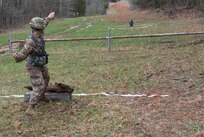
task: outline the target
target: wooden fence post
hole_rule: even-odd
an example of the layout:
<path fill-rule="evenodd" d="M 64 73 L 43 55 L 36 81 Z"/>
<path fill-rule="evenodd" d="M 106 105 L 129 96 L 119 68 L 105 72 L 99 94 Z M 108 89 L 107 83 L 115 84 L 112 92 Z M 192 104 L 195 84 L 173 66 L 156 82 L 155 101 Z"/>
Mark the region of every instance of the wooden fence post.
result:
<path fill-rule="evenodd" d="M 9 43 L 9 51 L 12 52 L 13 51 L 12 44 L 12 35 L 10 33 L 9 38 L 8 43 L 9 41 L 8 45 Z"/>
<path fill-rule="evenodd" d="M 108 28 L 108 38 L 107 36 L 108 49 L 109 53 L 111 50 L 111 44 L 110 46 L 111 42 L 111 28 Z"/>

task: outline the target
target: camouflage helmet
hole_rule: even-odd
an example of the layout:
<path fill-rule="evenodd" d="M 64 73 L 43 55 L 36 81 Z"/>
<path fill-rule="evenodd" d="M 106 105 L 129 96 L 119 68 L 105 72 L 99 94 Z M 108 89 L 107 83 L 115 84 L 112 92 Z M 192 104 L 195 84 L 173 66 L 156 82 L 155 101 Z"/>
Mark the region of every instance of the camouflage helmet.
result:
<path fill-rule="evenodd" d="M 46 26 L 45 20 L 43 18 L 37 17 L 33 17 L 35 18 L 32 18 L 30 22 L 30 26 L 32 29 L 43 30 Z"/>

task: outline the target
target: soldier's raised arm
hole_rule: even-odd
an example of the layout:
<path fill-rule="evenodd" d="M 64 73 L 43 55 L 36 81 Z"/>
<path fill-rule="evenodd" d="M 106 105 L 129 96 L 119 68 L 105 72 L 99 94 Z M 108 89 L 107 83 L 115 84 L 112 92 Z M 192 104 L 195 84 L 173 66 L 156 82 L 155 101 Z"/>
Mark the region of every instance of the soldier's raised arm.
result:
<path fill-rule="evenodd" d="M 49 22 L 55 18 L 55 12 L 51 12 L 45 19 L 44 17 L 46 26 L 50 23 Z"/>

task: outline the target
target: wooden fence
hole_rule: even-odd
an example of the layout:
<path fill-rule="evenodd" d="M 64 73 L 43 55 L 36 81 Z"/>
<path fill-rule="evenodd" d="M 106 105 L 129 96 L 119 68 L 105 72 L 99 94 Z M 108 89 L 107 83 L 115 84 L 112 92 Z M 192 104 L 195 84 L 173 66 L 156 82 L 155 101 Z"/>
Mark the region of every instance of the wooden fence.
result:
<path fill-rule="evenodd" d="M 111 51 L 111 39 L 115 40 L 116 39 L 130 39 L 137 38 L 154 37 L 167 37 L 178 36 L 195 35 L 203 35 L 204 33 L 204 32 L 189 32 L 173 33 L 169 33 L 155 34 L 151 34 L 135 35 L 119 36 L 111 36 L 111 28 L 108 29 L 108 33 L 107 37 L 97 37 L 81 38 L 69 38 L 53 39 L 45 39 L 45 42 L 53 42 L 70 41 L 86 41 L 103 40 L 107 40 L 107 45 L 108 51 Z M 25 40 L 13 40 L 11 35 L 10 37 L 9 35 L 9 48 L 11 52 L 12 50 L 12 43 L 25 42 Z"/>

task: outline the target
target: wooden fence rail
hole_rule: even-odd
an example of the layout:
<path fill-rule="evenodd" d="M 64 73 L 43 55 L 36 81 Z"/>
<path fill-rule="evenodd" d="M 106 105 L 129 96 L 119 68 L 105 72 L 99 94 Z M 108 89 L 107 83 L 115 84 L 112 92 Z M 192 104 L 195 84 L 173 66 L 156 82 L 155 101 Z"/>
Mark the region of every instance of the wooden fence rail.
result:
<path fill-rule="evenodd" d="M 112 50 L 110 45 L 111 41 L 109 40 L 114 39 L 121 39 L 138 38 L 155 37 L 160 37 L 173 36 L 177 36 L 194 35 L 204 35 L 204 32 L 189 32 L 173 33 L 169 33 L 155 34 L 151 34 L 135 35 L 119 36 L 111 36 L 111 30 L 109 27 L 108 32 L 108 36 L 106 37 L 97 37 L 81 38 L 69 38 L 53 39 L 45 39 L 46 42 L 53 42 L 70 41 L 85 41 L 102 40 L 107 40 L 108 47 L 108 51 Z M 25 42 L 25 40 L 17 40 L 13 41 L 10 35 L 9 42 L 9 49 L 12 50 L 12 43 Z"/>

